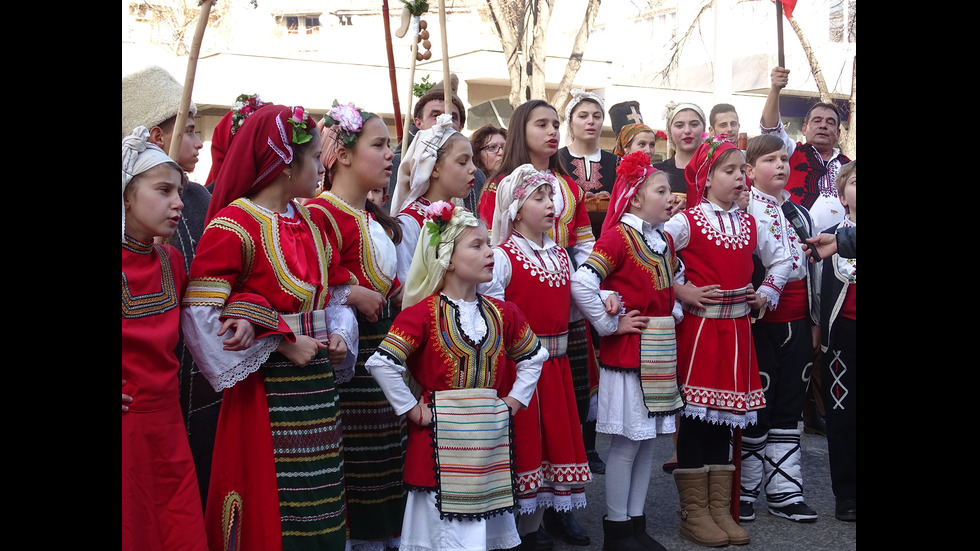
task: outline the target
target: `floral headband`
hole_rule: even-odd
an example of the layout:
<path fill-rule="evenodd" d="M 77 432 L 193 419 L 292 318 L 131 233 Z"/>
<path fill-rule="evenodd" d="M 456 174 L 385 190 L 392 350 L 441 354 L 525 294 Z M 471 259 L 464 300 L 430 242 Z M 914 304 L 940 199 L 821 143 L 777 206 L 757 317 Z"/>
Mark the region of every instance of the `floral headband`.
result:
<path fill-rule="evenodd" d="M 310 131 L 311 127 L 315 127 L 315 123 L 302 106 L 291 107 L 292 112 L 290 117 L 287 120 L 293 128 L 291 143 L 298 145 L 308 142 L 312 137 Z"/>
<path fill-rule="evenodd" d="M 260 107 L 267 104 L 260 99 L 259 94 L 241 94 L 236 99 L 232 109 L 232 120 L 230 132 L 233 136 L 236 133 L 247 117 L 254 113 Z"/>
<path fill-rule="evenodd" d="M 358 137 L 358 133 L 362 130 L 364 121 L 370 116 L 370 113 L 360 110 L 351 103 L 345 105 L 341 105 L 335 100 L 332 107 L 324 117 L 324 122 L 327 127 L 334 126 L 338 128 L 337 135 L 343 145 L 348 149 L 352 149 Z"/>
<path fill-rule="evenodd" d="M 520 180 L 513 189 L 512 195 L 515 200 L 522 200 L 526 198 L 530 192 L 543 185 L 550 185 L 553 190 L 557 189 L 558 182 L 556 177 L 550 173 L 541 172 L 537 172 Z"/>
<path fill-rule="evenodd" d="M 703 143 L 708 143 L 710 144 L 705 161 L 710 167 L 714 154 L 720 145 L 726 141 L 731 142 L 727 134 L 720 134 L 710 137 L 708 133 L 702 133 L 701 138 Z"/>
<path fill-rule="evenodd" d="M 631 123 L 623 126 L 617 138 L 613 153 L 620 157 L 624 156 L 627 145 L 640 133 L 645 132 L 649 132 L 654 134 L 655 138 L 654 142 L 660 141 L 669 139 L 667 135 L 663 130 L 654 130 L 645 124 L 641 123 Z"/>
<path fill-rule="evenodd" d="M 430 246 L 434 247 L 438 246 L 443 231 L 448 224 L 452 219 L 455 206 L 449 202 L 443 201 L 437 201 L 427 206 L 425 211 L 426 223 L 426 230 L 429 235 L 429 242 Z"/>

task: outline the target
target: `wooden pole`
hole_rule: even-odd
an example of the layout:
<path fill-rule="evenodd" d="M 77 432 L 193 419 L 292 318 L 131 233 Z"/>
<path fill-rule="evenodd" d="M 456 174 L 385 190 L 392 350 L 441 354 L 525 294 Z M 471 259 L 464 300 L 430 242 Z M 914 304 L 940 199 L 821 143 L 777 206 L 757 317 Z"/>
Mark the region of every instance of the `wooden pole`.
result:
<path fill-rule="evenodd" d="M 169 156 L 177 162 L 179 159 L 179 154 L 189 109 L 199 55 L 204 32 L 206 28 L 211 8 L 214 0 L 202 0 L 198 22 L 193 38 L 183 85 L 181 101 L 179 106 L 169 151 Z"/>
<path fill-rule="evenodd" d="M 410 140 L 410 118 L 412 113 L 414 93 L 414 78 L 416 66 L 418 50 L 417 30 L 416 30 L 412 46 L 412 57 L 411 61 L 408 91 L 408 99 L 406 103 L 405 121 L 404 124 L 405 132 L 404 138 L 401 142 L 401 159 L 404 159 Z"/>
<path fill-rule="evenodd" d="M 777 66 L 785 68 L 784 42 L 783 39 L 783 9 L 781 0 L 776 0 L 777 26 Z"/>
<path fill-rule="evenodd" d="M 397 92 L 395 65 L 392 44 L 389 16 L 388 0 L 383 0 L 383 16 L 388 64 L 392 98 L 393 104 L 393 112 L 395 115 L 396 135 L 398 140 L 402 141 L 403 129 L 400 114 L 401 113 Z"/>
<path fill-rule="evenodd" d="M 441 41 L 443 57 L 442 62 L 444 75 L 443 79 L 444 87 L 444 111 L 452 115 L 452 101 L 451 76 L 449 70 L 449 58 L 447 34 L 446 13 L 445 0 L 439 0 L 439 16 L 441 35 Z"/>

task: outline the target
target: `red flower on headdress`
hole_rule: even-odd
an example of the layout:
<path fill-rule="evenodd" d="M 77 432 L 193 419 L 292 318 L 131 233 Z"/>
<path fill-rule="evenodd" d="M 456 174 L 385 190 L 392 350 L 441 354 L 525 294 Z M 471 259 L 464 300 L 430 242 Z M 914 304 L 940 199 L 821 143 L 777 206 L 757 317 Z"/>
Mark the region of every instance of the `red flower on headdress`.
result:
<path fill-rule="evenodd" d="M 447 201 L 436 201 L 428 206 L 426 209 L 426 216 L 435 222 L 447 222 L 451 220 L 455 206 Z"/>
<path fill-rule="evenodd" d="M 645 167 L 651 166 L 650 160 L 648 155 L 641 151 L 636 151 L 623 157 L 616 169 L 617 176 L 621 177 L 628 182 L 633 183 L 637 182 L 645 173 Z"/>

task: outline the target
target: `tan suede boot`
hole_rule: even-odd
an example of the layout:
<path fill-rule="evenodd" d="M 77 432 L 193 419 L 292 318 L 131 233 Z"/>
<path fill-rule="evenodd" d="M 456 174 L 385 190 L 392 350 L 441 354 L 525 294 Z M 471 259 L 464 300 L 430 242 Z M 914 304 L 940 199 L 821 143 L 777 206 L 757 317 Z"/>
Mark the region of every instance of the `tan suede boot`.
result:
<path fill-rule="evenodd" d="M 708 482 L 710 515 L 716 525 L 726 533 L 731 544 L 736 545 L 744 545 L 750 543 L 750 537 L 748 532 L 733 520 L 730 509 L 733 478 L 735 465 L 708 465 Z"/>
<path fill-rule="evenodd" d="M 729 538 L 726 532 L 717 526 L 711 516 L 708 504 L 708 466 L 694 469 L 675 469 L 673 473 L 678 492 L 681 509 L 678 513 L 681 520 L 680 525 L 680 536 L 701 545 L 711 547 L 726 546 L 729 542 Z"/>

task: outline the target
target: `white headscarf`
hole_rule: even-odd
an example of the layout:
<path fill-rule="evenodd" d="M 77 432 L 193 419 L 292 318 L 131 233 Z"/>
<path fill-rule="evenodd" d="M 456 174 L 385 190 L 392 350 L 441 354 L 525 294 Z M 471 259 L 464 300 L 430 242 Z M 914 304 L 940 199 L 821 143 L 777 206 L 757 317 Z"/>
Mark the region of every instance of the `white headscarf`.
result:
<path fill-rule="evenodd" d="M 464 208 L 442 201 L 438 201 L 427 207 L 427 215 L 421 231 L 406 279 L 401 308 L 406 309 L 442 289 L 445 277 L 454 249 L 454 241 L 466 228 L 477 226 L 480 222 L 473 214 Z"/>
<path fill-rule="evenodd" d="M 496 208 L 494 214 L 493 226 L 494 230 L 491 237 L 491 245 L 495 246 L 507 240 L 513 231 L 513 223 L 520 209 L 532 193 L 539 187 L 546 184 L 551 186 L 553 195 L 557 189 L 558 180 L 549 170 L 539 171 L 529 163 L 518 167 L 508 175 L 498 184 L 496 196 Z"/>
<path fill-rule="evenodd" d="M 605 117 L 605 110 L 603 101 L 599 96 L 591 92 L 588 92 L 583 89 L 572 89 L 570 92 L 571 98 L 566 108 L 565 117 L 566 121 L 570 120 L 575 109 L 582 101 L 591 100 L 597 103 Z"/>
<path fill-rule="evenodd" d="M 145 126 L 138 126 L 133 130 L 132 134 L 122 139 L 122 231 L 122 242 L 125 242 L 125 190 L 134 177 L 159 165 L 170 162 L 182 175 L 180 167 L 160 148 L 156 145 L 148 142 L 149 132 Z"/>
<path fill-rule="evenodd" d="M 433 171 L 439 150 L 456 131 L 452 126 L 452 114 L 443 114 L 438 116 L 437 121 L 433 126 L 427 129 L 418 131 L 411 143 L 406 151 L 406 158 L 402 159 L 398 171 L 397 179 L 391 202 L 391 215 L 396 216 L 414 200 L 425 194 L 429 186 L 429 179 Z"/>

